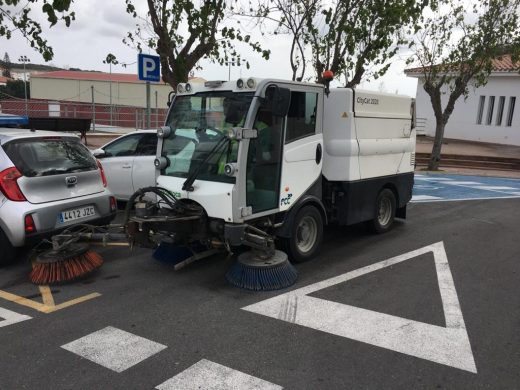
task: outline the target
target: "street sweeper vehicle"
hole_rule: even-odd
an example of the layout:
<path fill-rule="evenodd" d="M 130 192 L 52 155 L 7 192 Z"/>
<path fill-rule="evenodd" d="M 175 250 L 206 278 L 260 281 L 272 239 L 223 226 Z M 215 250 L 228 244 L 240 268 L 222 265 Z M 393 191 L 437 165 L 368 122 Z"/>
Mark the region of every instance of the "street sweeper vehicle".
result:
<path fill-rule="evenodd" d="M 405 218 L 407 205 L 412 195 L 416 135 L 414 123 L 414 100 L 409 97 L 308 83 L 269 79 L 250 78 L 233 81 L 209 81 L 202 84 L 183 83 L 178 85 L 164 126 L 158 129 L 157 157 L 155 161 L 157 186 L 140 189 L 129 199 L 123 225 L 129 243 L 155 248 L 154 258 L 178 265 L 182 265 L 222 250 L 233 252 L 238 248 L 252 248 L 240 254 L 226 276 L 233 285 L 254 290 L 269 290 L 289 286 L 296 280 L 296 271 L 289 261 L 299 262 L 314 258 L 319 252 L 326 224 L 349 225 L 367 221 L 375 232 L 381 233 L 390 229 L 395 218 Z M 129 212 L 135 205 L 135 215 Z"/>

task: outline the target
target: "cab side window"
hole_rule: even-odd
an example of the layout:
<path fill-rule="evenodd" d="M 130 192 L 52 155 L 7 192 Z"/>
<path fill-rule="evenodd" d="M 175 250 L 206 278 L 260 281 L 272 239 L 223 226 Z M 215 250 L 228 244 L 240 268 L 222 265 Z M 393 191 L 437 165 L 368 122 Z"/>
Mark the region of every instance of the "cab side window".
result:
<path fill-rule="evenodd" d="M 301 92 L 293 91 L 291 94 L 291 102 L 287 117 L 287 123 L 285 144 L 308 136 L 314 135 L 316 131 L 316 114 L 318 94 L 310 92 Z"/>

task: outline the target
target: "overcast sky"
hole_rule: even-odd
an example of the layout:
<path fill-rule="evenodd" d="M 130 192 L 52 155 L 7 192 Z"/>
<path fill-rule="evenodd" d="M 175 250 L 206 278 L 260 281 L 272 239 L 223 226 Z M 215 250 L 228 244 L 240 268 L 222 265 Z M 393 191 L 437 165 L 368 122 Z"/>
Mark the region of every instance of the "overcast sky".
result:
<path fill-rule="evenodd" d="M 61 67 L 69 67 L 109 72 L 109 66 L 102 63 L 108 53 L 114 53 L 119 61 L 134 64 L 124 68 L 120 66 L 112 66 L 112 71 L 122 73 L 137 73 L 135 62 L 137 58 L 137 51 L 122 44 L 122 40 L 128 31 L 133 31 L 136 21 L 126 13 L 124 0 L 89 0 L 73 3 L 76 19 L 69 28 L 60 23 L 49 30 L 46 26 L 43 33 L 54 50 L 54 59 L 49 63 Z M 271 49 L 271 59 L 266 61 L 246 48 L 240 50 L 242 57 L 249 60 L 251 66 L 248 70 L 245 66 L 231 68 L 231 78 L 252 76 L 259 77 L 271 77 L 290 79 L 291 75 L 288 55 L 290 47 L 289 37 L 280 36 L 264 38 L 258 35 L 257 40 L 266 48 Z M 404 59 L 396 59 L 385 76 L 375 81 L 362 83 L 361 88 L 415 96 L 417 81 L 404 75 L 405 64 Z M 3 59 L 4 52 L 8 53 L 12 62 L 17 62 L 21 55 L 29 56 L 31 63 L 45 64 L 40 54 L 32 49 L 20 34 L 15 33 L 9 41 L 0 36 L 0 55 Z M 195 71 L 195 75 L 210 80 L 228 78 L 228 67 L 201 61 L 202 70 Z M 134 2 L 144 8 L 146 2 L 138 0 Z M 33 17 L 44 18 L 35 11 Z M 42 26 L 47 24 L 42 20 Z"/>

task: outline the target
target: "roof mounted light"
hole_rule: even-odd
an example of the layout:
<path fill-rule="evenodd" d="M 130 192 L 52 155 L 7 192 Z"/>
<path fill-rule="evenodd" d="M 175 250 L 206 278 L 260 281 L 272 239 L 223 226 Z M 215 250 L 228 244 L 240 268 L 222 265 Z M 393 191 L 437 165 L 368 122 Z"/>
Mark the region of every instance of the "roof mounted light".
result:
<path fill-rule="evenodd" d="M 244 81 L 242 79 L 238 79 L 236 82 L 236 85 L 238 89 L 242 89 L 244 86 Z"/>
<path fill-rule="evenodd" d="M 177 89 L 178 93 L 184 93 L 184 85 L 182 84 L 178 84 Z"/>
<path fill-rule="evenodd" d="M 186 93 L 187 91 L 188 93 L 192 91 L 192 87 L 190 83 L 187 83 L 185 86 Z"/>
<path fill-rule="evenodd" d="M 253 78 L 249 78 L 247 81 L 247 87 L 250 88 L 255 88 L 256 84 L 255 80 Z"/>
<path fill-rule="evenodd" d="M 210 88 L 216 88 L 221 86 L 224 82 L 225 81 L 216 80 L 214 81 L 208 81 L 204 83 L 204 86 Z"/>

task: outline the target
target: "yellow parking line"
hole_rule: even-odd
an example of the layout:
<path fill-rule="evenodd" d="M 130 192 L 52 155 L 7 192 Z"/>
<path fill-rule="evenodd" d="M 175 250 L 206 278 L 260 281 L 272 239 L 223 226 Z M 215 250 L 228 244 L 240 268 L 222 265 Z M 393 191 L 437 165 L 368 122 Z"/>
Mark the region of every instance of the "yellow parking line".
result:
<path fill-rule="evenodd" d="M 97 293 L 93 293 L 77 298 L 73 299 L 51 307 L 49 313 L 52 312 L 81 303 L 94 298 L 101 296 L 101 294 Z"/>
<path fill-rule="evenodd" d="M 93 293 L 67 301 L 57 305 L 56 306 L 50 289 L 48 286 L 39 286 L 39 287 L 44 303 L 40 303 L 30 299 L 10 293 L 6 291 L 0 290 L 0 297 L 14 303 L 22 305 L 44 313 L 51 313 L 86 301 L 101 296 L 101 293 Z"/>
<path fill-rule="evenodd" d="M 44 306 L 45 305 L 50 306 L 54 306 L 55 304 L 52 293 L 49 287 L 50 286 L 39 286 L 39 288 L 42 298 Z"/>
<path fill-rule="evenodd" d="M 6 299 L 7 300 L 21 305 L 26 306 L 31 308 L 42 312 L 46 312 L 47 306 L 41 303 L 13 294 L 10 293 L 5 291 L 0 290 L 0 298 Z"/>

